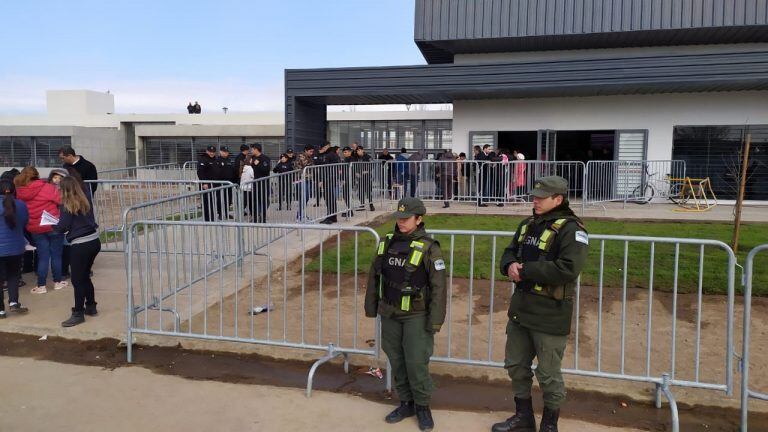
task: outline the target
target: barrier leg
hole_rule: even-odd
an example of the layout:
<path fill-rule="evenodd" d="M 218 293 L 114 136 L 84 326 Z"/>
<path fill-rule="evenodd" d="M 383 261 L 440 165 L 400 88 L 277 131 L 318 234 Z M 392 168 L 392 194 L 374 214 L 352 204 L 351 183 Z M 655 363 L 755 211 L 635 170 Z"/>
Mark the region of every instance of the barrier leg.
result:
<path fill-rule="evenodd" d="M 386 371 L 386 390 L 389 392 L 393 391 L 392 390 L 392 369 L 389 360 L 387 360 Z"/>
<path fill-rule="evenodd" d="M 322 357 L 315 362 L 312 366 L 309 372 L 307 382 L 306 397 L 311 397 L 314 376 L 316 371 L 322 364 L 326 363 L 335 358 L 341 355 L 344 356 L 344 367 L 345 373 L 348 373 L 349 367 L 348 354 L 341 351 L 337 351 L 333 344 L 329 344 L 327 354 Z"/>
<path fill-rule="evenodd" d="M 672 432 L 679 432 L 679 418 L 677 405 L 669 387 L 669 374 L 664 373 L 662 376 L 663 381 L 662 384 L 661 389 L 670 404 L 670 408 L 672 417 Z"/>
<path fill-rule="evenodd" d="M 662 407 L 662 403 L 661 399 L 662 395 L 661 388 L 661 384 L 657 383 L 655 385 L 655 406 L 658 410 Z"/>

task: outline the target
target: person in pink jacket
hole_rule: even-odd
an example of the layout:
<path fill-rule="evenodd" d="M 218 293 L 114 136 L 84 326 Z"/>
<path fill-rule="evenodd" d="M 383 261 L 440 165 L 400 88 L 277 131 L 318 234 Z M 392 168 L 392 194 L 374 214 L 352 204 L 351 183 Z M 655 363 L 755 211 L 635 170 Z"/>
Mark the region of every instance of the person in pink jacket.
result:
<path fill-rule="evenodd" d="M 31 294 L 42 294 L 47 292 L 46 283 L 49 266 L 52 270 L 55 290 L 64 289 L 68 284 L 62 277 L 62 259 L 64 235 L 53 231 L 52 225 L 41 225 L 44 211 L 56 218 L 60 216 L 59 207 L 61 203 L 60 193 L 54 185 L 40 179 L 39 172 L 32 166 L 24 168 L 14 180 L 16 188 L 17 197 L 27 205 L 29 212 L 29 221 L 25 229 L 31 234 L 37 254 L 37 286 L 31 290 Z"/>

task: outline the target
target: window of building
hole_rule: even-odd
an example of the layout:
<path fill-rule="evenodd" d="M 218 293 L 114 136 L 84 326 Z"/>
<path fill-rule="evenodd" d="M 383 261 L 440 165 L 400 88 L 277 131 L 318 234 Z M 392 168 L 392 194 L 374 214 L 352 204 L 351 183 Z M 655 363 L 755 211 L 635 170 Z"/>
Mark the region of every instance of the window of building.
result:
<path fill-rule="evenodd" d="M 366 147 L 376 149 L 398 149 L 404 147 L 408 149 L 446 149 L 452 146 L 452 120 L 394 120 L 388 121 L 384 120 L 378 121 L 328 121 L 327 138 L 332 144 L 344 147 L 356 141 Z"/>
<path fill-rule="evenodd" d="M 71 145 L 71 137 L 9 137 L 0 137 L 0 167 L 15 167 L 34 166 L 42 168 L 59 167 L 61 163 L 58 158 L 58 150 L 65 145 Z"/>
<path fill-rule="evenodd" d="M 736 199 L 738 188 L 738 178 L 741 166 L 744 141 L 748 133 L 751 137 L 751 142 L 745 192 L 745 200 L 768 200 L 768 190 L 757 186 L 768 182 L 768 125 L 735 125 L 731 126 L 678 126 L 674 128 L 672 158 L 686 161 L 686 175 L 693 178 L 710 178 L 714 193 L 721 199 Z"/>
<path fill-rule="evenodd" d="M 139 165 L 149 165 L 171 163 L 184 164 L 185 162 L 197 160 L 208 146 L 214 146 L 218 152 L 221 146 L 227 146 L 233 156 L 239 153 L 241 144 L 261 143 L 264 151 L 267 156 L 274 159 L 281 153 L 285 151 L 285 141 L 283 137 L 228 137 L 143 137 L 143 148 L 139 156 Z"/>

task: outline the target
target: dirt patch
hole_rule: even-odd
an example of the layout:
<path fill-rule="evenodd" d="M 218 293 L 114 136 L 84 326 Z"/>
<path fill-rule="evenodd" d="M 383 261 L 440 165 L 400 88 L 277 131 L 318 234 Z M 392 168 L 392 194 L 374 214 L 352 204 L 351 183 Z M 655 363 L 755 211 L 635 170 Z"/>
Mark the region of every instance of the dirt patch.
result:
<path fill-rule="evenodd" d="M 144 367 L 157 373 L 177 376 L 194 380 L 210 380 L 230 383 L 268 385 L 283 387 L 304 388 L 310 363 L 297 361 L 279 361 L 258 355 L 186 350 L 179 348 L 136 346 L 134 366 Z M 0 333 L 0 356 L 23 357 L 64 363 L 113 369 L 127 366 L 124 349 L 117 346 L 118 340 L 78 341 L 53 337 L 41 342 L 34 336 Z M 563 409 L 564 417 L 615 427 L 630 427 L 654 431 L 669 431 L 669 412 L 666 408 L 658 410 L 646 403 L 628 400 L 620 396 L 572 390 Z M 466 380 L 437 375 L 435 381 L 437 387 L 433 403 L 434 408 L 481 412 L 490 411 L 506 412 L 513 409 L 508 381 Z M 357 371 L 346 375 L 338 366 L 324 366 L 317 373 L 314 389 L 358 395 L 373 401 L 392 404 L 391 396 L 383 390 L 383 382 Z M 736 410 L 709 406 L 692 406 L 680 405 L 681 431 L 736 431 L 739 416 Z M 756 413 L 750 417 L 750 426 L 756 430 L 768 430 L 768 414 Z M 537 411 L 541 410 L 539 394 L 534 396 Z M 621 402 L 626 402 L 628 406 L 623 408 Z"/>

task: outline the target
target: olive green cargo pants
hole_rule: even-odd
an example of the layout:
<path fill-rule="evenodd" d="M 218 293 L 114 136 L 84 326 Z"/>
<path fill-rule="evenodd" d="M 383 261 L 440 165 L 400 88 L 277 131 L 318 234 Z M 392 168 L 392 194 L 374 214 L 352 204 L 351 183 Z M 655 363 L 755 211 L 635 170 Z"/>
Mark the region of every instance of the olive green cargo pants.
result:
<path fill-rule="evenodd" d="M 381 318 L 382 347 L 388 358 L 391 366 L 396 390 L 401 401 L 413 401 L 417 404 L 426 406 L 430 404 L 431 396 L 434 387 L 428 368 L 429 360 L 433 352 L 434 336 L 426 331 L 427 315 L 422 315 L 387 318 Z"/>
<path fill-rule="evenodd" d="M 523 327 L 515 321 L 510 320 L 506 328 L 507 338 L 505 352 L 505 366 L 511 379 L 514 396 L 521 398 L 531 398 L 532 378 L 534 374 L 531 366 L 535 356 L 537 359 L 536 376 L 542 391 L 545 406 L 551 409 L 558 409 L 565 399 L 566 395 L 565 386 L 561 370 L 562 361 L 567 341 L 567 336 L 542 333 Z"/>

